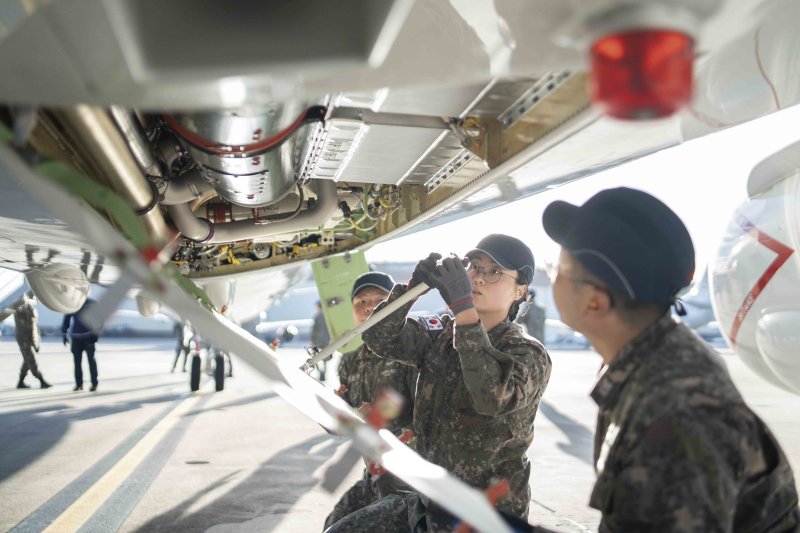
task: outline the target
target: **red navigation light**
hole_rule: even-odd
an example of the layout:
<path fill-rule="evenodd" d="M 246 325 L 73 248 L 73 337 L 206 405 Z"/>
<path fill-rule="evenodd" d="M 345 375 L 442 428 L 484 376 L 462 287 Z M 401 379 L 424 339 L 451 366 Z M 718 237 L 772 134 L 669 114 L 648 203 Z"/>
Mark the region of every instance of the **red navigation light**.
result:
<path fill-rule="evenodd" d="M 692 96 L 693 39 L 683 32 L 653 29 L 629 31 L 600 38 L 591 46 L 591 97 L 594 103 L 600 106 L 610 116 L 622 119 L 650 119 L 668 116 L 687 104 Z"/>

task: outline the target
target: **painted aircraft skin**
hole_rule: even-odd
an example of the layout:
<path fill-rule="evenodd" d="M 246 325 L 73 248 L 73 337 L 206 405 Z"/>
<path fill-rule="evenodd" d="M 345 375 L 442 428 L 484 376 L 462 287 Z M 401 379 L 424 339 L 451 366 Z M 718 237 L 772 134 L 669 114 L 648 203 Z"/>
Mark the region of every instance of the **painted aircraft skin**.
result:
<path fill-rule="evenodd" d="M 282 367 L 268 347 L 179 289 L 158 265 L 167 260 L 204 289 L 214 305 L 236 321 L 251 317 L 294 282 L 300 264 L 383 241 L 500 205 L 626 162 L 671 145 L 754 119 L 800 102 L 800 6 L 794 0 L 590 2 L 504 0 L 492 3 L 415 1 L 354 2 L 346 17 L 321 11 L 309 0 L 269 14 L 264 3 L 250 2 L 241 19 L 213 3 L 79 0 L 47 3 L 13 2 L 0 15 L 0 118 L 14 141 L 0 150 L 0 256 L 5 267 L 25 273 L 41 301 L 55 310 L 75 309 L 85 297 L 89 282 L 139 288 L 205 330 L 205 336 L 265 374 L 288 401 L 329 429 L 353 436 L 355 447 L 482 530 L 502 531 L 495 515 L 470 491 L 384 434 L 365 426 L 346 406 L 299 371 Z M 710 280 L 719 322 L 740 355 L 763 377 L 797 392 L 790 331 L 797 323 L 797 235 L 796 174 L 753 196 L 737 218 L 737 237 L 722 247 Z M 694 101 L 681 112 L 659 121 L 620 122 L 589 103 L 587 47 L 605 33 L 655 26 L 672 25 L 695 39 Z M 148 242 L 134 246 L 104 222 L 90 204 L 98 198 L 67 183 L 55 187 L 40 163 L 56 162 L 115 192 L 140 213 Z M 780 207 L 764 209 L 772 190 Z M 154 253 L 169 243 L 171 258 Z M 259 167 L 255 174 L 240 168 L 245 162 Z"/>
<path fill-rule="evenodd" d="M 779 387 L 800 394 L 800 337 L 797 332 L 800 321 L 800 258 L 797 253 L 800 242 L 800 206 L 798 202 L 800 198 L 800 143 L 795 143 L 766 158 L 752 170 L 748 183 L 749 200 L 737 209 L 729 225 L 711 269 L 711 294 L 718 320 L 728 342 L 742 359 L 755 373 Z"/>

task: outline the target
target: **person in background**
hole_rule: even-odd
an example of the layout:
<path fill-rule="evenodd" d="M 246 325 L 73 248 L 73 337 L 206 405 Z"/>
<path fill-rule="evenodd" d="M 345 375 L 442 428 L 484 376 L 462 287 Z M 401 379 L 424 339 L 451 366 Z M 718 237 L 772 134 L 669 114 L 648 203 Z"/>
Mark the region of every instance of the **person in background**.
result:
<path fill-rule="evenodd" d="M 31 293 L 24 293 L 17 305 L 5 311 L 13 312 L 15 323 L 15 337 L 23 358 L 17 389 L 24 389 L 31 388 L 23 381 L 29 372 L 39 380 L 42 390 L 51 386 L 44 378 L 37 364 L 36 355 L 40 350 L 41 340 L 41 335 L 38 323 L 37 298 Z"/>
<path fill-rule="evenodd" d="M 399 416 L 389 422 L 387 428 L 398 436 L 411 427 L 412 423 L 417 372 L 413 367 L 377 357 L 363 343 L 358 349 L 344 354 L 341 359 L 338 372 L 340 381 L 343 387 L 342 398 L 354 408 L 359 409 L 366 404 L 372 404 L 382 390 L 388 388 L 400 394 L 404 400 Z M 343 495 L 325 521 L 325 529 L 344 517 L 395 491 L 399 486 L 397 480 L 389 474 L 374 476 L 365 468 L 362 478 Z M 355 280 L 351 293 L 352 310 L 355 324 L 359 325 L 368 319 L 375 307 L 386 299 L 394 286 L 393 277 L 381 272 L 367 272 Z"/>
<path fill-rule="evenodd" d="M 186 372 L 187 357 L 191 350 L 191 341 L 195 336 L 195 332 L 188 320 L 182 323 L 176 321 L 173 331 L 177 338 L 177 342 L 173 364 L 171 369 L 171 373 L 174 372 L 181 354 L 183 355 L 182 372 Z"/>
<path fill-rule="evenodd" d="M 75 313 L 65 315 L 62 324 L 63 343 L 65 347 L 68 343 L 68 331 L 71 338 L 71 347 L 74 363 L 75 386 L 72 391 L 79 391 L 83 389 L 82 354 L 86 352 L 90 372 L 91 384 L 90 391 L 96 391 L 98 384 L 98 372 L 95 357 L 95 345 L 98 339 L 98 334 L 85 324 L 81 315 L 88 307 L 96 303 L 93 299 L 87 298 L 82 307 Z"/>
<path fill-rule="evenodd" d="M 441 467 L 476 489 L 484 490 L 501 481 L 508 482 L 509 490 L 497 503 L 497 508 L 523 520 L 527 518 L 531 498 L 530 485 L 531 463 L 526 454 L 533 440 L 534 420 L 551 372 L 550 357 L 540 342 L 524 334 L 521 327 L 513 322 L 522 303 L 526 301 L 534 270 L 533 253 L 523 242 L 509 235 L 493 234 L 484 238 L 467 255 L 469 267 L 459 257 L 448 257 L 439 263 L 440 255 L 433 254 L 418 263 L 409 286 L 422 282 L 438 291 L 453 314 L 417 320 L 408 316 L 413 301 L 400 308 L 362 335 L 367 346 L 381 357 L 412 365 L 420 371 L 416 391 L 413 418 L 416 451 L 423 458 Z M 329 533 L 375 531 L 378 526 L 386 531 L 448 531 L 454 529 L 456 518 L 422 495 L 413 492 L 393 493 L 331 525 Z M 386 303 L 393 302 L 408 291 L 408 285 L 398 284 L 393 289 Z"/>
<path fill-rule="evenodd" d="M 720 356 L 693 331 L 669 313 L 673 304 L 680 315 L 682 307 L 675 295 L 691 282 L 695 266 L 694 248 L 687 229 L 675 213 L 655 197 L 636 189 L 618 188 L 601 191 L 580 206 L 556 200 L 543 212 L 543 228 L 562 247 L 558 265 L 550 271 L 555 302 L 563 323 L 584 334 L 605 363 L 591 395 L 599 409 L 593 457 L 597 475 L 589 505 L 603 513 L 598 531 L 741 531 L 764 532 L 797 531 L 800 526 L 797 491 L 791 467 L 772 432 L 742 399 Z"/>
<path fill-rule="evenodd" d="M 538 340 L 544 345 L 545 343 L 545 332 L 546 314 L 545 309 L 537 304 L 535 299 L 536 295 L 535 289 L 531 288 L 529 291 L 529 299 L 527 308 L 524 314 L 518 317 L 516 322 L 524 325 L 528 334 Z"/>
<path fill-rule="evenodd" d="M 311 333 L 311 341 L 313 345 L 321 349 L 328 345 L 330 341 L 330 337 L 320 301 L 317 301 L 315 305 L 315 311 Z M 320 361 L 316 365 L 320 381 L 325 381 L 327 361 Z"/>

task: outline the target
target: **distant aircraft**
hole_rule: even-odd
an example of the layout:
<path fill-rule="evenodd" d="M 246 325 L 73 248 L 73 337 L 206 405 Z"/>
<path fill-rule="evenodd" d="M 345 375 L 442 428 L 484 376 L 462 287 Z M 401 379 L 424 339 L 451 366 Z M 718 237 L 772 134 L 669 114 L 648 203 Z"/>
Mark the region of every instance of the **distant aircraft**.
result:
<path fill-rule="evenodd" d="M 140 0 L 11 1 L 0 14 L 0 219 L 3 266 L 25 273 L 40 302 L 56 312 L 74 312 L 84 302 L 90 282 L 111 285 L 111 294 L 125 294 L 130 287 L 142 288 L 140 311 L 153 315 L 161 301 L 197 326 L 219 347 L 237 355 L 279 384 L 279 391 L 307 414 L 353 436 L 361 450 L 440 502 L 442 484 L 398 470 L 416 456 L 362 427 L 354 414 L 271 359 L 269 349 L 205 307 L 223 310 L 232 320 L 247 320 L 298 280 L 302 265 L 506 203 L 637 158 L 657 150 L 771 113 L 799 102 L 800 4 L 795 0 L 661 0 L 582 2 L 506 0 L 491 2 L 416 0 L 358 0 L 337 11 L 320 1 L 240 2 L 234 11 L 224 2 Z M 441 503 L 485 530 L 502 531 L 469 496 L 450 496 Z M 742 337 L 763 302 L 748 292 L 739 324 Z M 738 273 L 755 269 L 755 257 L 741 256 L 727 271 Z M 795 324 L 793 313 L 763 315 Z M 735 343 L 737 338 L 720 311 L 720 322 Z M 788 217 L 784 230 L 795 233 L 800 224 Z M 313 405 L 301 398 L 300 389 L 318 399 Z M 109 231 L 104 218 L 124 235 Z"/>

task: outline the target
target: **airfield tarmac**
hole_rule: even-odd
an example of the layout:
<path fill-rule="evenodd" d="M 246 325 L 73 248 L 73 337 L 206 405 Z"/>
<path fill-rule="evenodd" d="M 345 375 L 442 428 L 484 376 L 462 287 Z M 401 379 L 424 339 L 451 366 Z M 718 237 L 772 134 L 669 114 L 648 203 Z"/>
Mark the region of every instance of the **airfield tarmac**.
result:
<path fill-rule="evenodd" d="M 206 376 L 198 394 L 189 394 L 187 373 L 170 374 L 174 340 L 103 340 L 97 345 L 100 385 L 97 392 L 73 392 L 72 357 L 59 341 L 46 340 L 39 356 L 40 367 L 54 387 L 41 391 L 31 375 L 26 379 L 32 390 L 15 390 L 21 358 L 13 339 L 4 338 L 0 344 L 0 531 L 196 531 L 231 532 L 268 531 L 295 532 L 320 531 L 325 517 L 339 497 L 361 474 L 356 468 L 333 495 L 320 488 L 320 475 L 346 450 L 345 440 L 331 436 L 268 390 L 265 381 L 234 358 L 234 378 L 226 380 L 225 390 L 217 394 Z M 591 463 L 595 406 L 588 396 L 601 360 L 594 352 L 552 350 L 553 375 L 537 416 L 534 443 L 529 453 L 533 463 L 530 521 L 563 531 L 592 531 L 597 529 L 599 514 L 586 506 L 594 475 Z M 752 407 L 774 430 L 797 472 L 800 467 L 800 397 L 783 392 L 756 377 L 729 351 L 722 351 L 733 377 Z M 300 348 L 281 348 L 280 355 L 299 361 L 304 357 Z"/>

